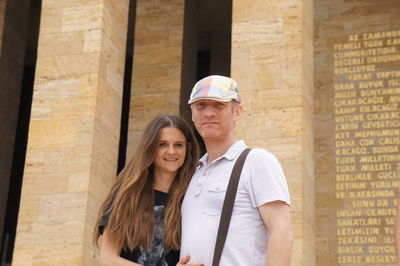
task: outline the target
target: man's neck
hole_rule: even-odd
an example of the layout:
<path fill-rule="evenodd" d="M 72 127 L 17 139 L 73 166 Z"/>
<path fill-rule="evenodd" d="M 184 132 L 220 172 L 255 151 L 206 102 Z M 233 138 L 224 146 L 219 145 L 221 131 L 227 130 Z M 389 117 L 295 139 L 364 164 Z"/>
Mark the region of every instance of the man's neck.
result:
<path fill-rule="evenodd" d="M 237 140 L 233 137 L 231 138 L 227 138 L 223 140 L 211 140 L 213 139 L 208 140 L 204 140 L 206 148 L 208 155 L 207 163 L 211 162 L 217 158 L 223 155 L 236 141 Z"/>

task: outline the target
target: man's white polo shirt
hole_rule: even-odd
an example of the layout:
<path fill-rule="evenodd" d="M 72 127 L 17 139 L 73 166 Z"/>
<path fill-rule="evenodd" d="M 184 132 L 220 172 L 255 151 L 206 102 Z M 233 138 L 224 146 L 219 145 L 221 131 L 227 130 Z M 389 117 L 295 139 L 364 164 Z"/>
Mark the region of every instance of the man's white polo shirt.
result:
<path fill-rule="evenodd" d="M 229 229 L 222 255 L 220 265 L 225 266 L 249 266 L 265 265 L 266 253 L 268 245 L 268 232 L 258 211 L 258 207 L 265 203 L 278 200 L 283 201 L 290 205 L 290 199 L 287 184 L 280 164 L 273 154 L 263 149 L 252 149 L 245 162 L 239 184 Z M 206 266 L 211 265 L 222 208 L 226 190 L 234 163 L 242 151 L 247 147 L 243 141 L 236 141 L 224 155 L 207 164 L 207 154 L 201 158 L 199 166 L 190 183 L 182 205 L 182 234 L 181 257 L 191 255 L 190 263 L 202 263 Z"/>

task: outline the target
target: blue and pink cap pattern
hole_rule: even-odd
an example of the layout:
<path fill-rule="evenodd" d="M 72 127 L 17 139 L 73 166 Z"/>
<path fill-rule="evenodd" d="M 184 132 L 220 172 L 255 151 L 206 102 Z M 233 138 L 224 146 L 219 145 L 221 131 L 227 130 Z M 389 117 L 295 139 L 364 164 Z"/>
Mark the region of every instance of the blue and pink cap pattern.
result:
<path fill-rule="evenodd" d="M 188 104 L 190 104 L 198 100 L 207 99 L 226 102 L 233 100 L 237 101 L 239 103 L 241 102 L 238 90 L 236 81 L 228 77 L 217 75 L 213 75 L 204 78 L 197 82 L 194 86 L 192 90 Z"/>

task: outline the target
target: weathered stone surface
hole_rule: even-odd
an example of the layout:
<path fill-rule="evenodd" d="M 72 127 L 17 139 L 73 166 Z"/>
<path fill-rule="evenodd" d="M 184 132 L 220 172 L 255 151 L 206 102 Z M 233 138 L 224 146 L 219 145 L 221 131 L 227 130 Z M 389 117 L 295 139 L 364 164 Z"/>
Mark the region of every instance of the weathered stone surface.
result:
<path fill-rule="evenodd" d="M 132 79 L 132 88 L 129 125 L 127 158 L 130 158 L 137 145 L 137 142 L 145 125 L 156 115 L 163 113 L 179 113 L 180 98 L 181 74 L 184 15 L 184 1 L 180 0 L 175 0 L 166 2 L 155 0 L 149 1 L 138 1 L 136 9 L 136 24 L 134 56 Z"/>
<path fill-rule="evenodd" d="M 397 18 L 400 11 L 400 4 L 395 1 L 388 1 L 384 2 L 376 0 L 359 1 L 355 0 L 343 1 L 315 0 L 315 19 L 314 24 L 315 34 L 314 47 L 315 77 L 314 81 L 315 95 L 314 121 L 315 127 L 315 170 L 316 184 L 315 188 L 316 202 L 316 249 L 317 255 L 316 259 L 317 265 L 338 265 L 338 254 L 336 211 L 343 208 L 346 200 L 336 199 L 335 194 L 336 188 L 335 163 L 335 126 L 334 119 L 335 115 L 333 102 L 335 98 L 334 78 L 333 44 L 347 42 L 349 34 L 355 34 L 400 29 L 400 22 Z M 363 254 L 364 259 L 367 254 Z M 354 265 L 364 265 L 356 263 Z"/>
<path fill-rule="evenodd" d="M 48 0 L 43 2 L 38 54 L 28 146 L 14 254 L 13 265 L 96 265 L 98 261 L 97 251 L 90 245 L 94 222 L 98 209 L 115 177 L 117 165 L 123 78 L 124 71 L 128 5 L 128 1 L 94 0 L 85 0 L 57 1 Z"/>
<path fill-rule="evenodd" d="M 265 148 L 274 153 L 283 164 L 291 193 L 293 214 L 292 220 L 295 226 L 295 239 L 292 265 L 315 265 L 315 251 L 310 247 L 310 243 L 314 243 L 314 197 L 308 195 L 312 194 L 314 185 L 313 171 L 314 167 L 313 148 L 313 122 L 311 118 L 313 110 L 313 63 L 312 59 L 313 47 L 312 25 L 313 13 L 312 1 L 299 1 L 295 0 L 260 2 L 233 0 L 232 43 L 232 60 L 231 69 L 232 77 L 238 81 L 243 100 L 245 111 L 237 127 L 238 136 L 246 141 L 250 146 Z"/>

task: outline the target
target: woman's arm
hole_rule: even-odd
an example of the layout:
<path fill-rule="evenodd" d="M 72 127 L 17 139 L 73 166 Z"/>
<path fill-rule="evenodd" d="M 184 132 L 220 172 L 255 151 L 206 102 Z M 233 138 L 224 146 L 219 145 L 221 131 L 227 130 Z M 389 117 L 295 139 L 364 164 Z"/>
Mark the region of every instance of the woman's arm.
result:
<path fill-rule="evenodd" d="M 99 242 L 100 250 L 100 264 L 103 266 L 130 266 L 141 265 L 127 260 L 121 257 L 120 256 L 120 250 L 111 245 L 107 238 L 107 229 L 99 239 L 100 243 Z"/>

